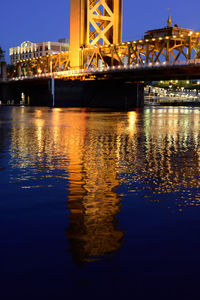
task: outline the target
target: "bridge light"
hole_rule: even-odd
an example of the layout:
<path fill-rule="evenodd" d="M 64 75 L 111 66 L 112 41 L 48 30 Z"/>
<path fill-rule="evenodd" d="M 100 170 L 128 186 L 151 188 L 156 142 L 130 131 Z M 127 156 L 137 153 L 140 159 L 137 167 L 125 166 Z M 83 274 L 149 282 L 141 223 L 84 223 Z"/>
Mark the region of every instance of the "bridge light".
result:
<path fill-rule="evenodd" d="M 147 39 L 145 39 L 145 42 L 149 42 L 149 40 Z"/>
<path fill-rule="evenodd" d="M 166 36 L 165 39 L 169 39 L 169 36 Z"/>
<path fill-rule="evenodd" d="M 152 37 L 152 41 L 155 41 L 157 39 L 153 38 Z"/>

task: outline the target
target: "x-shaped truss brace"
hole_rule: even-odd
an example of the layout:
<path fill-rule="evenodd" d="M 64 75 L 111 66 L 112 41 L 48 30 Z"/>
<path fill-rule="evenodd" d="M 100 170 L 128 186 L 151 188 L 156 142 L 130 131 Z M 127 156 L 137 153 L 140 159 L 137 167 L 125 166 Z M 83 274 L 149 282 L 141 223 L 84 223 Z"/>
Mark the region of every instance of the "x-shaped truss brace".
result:
<path fill-rule="evenodd" d="M 89 39 L 90 45 L 95 45 L 100 44 L 100 40 L 102 39 L 103 46 L 104 45 L 109 45 L 113 43 L 112 39 L 110 39 L 109 35 L 109 31 L 114 25 L 114 15 L 107 2 L 107 0 L 98 0 L 94 5 L 94 1 L 90 1 L 93 3 L 93 7 L 92 5 L 89 6 L 88 11 L 89 31 Z M 91 27 L 93 27 L 93 31 L 92 29 Z"/>

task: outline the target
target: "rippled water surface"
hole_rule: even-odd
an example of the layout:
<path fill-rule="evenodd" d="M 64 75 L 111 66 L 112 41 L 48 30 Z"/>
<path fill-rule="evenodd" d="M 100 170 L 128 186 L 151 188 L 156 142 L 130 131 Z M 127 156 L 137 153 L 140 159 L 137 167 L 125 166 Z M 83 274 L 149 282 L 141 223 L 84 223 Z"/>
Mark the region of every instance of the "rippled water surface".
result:
<path fill-rule="evenodd" d="M 105 112 L 85 110 L 11 107 L 0 107 L 0 295 L 1 299 L 25 299 L 29 300 L 52 299 L 186 299 L 199 299 L 200 264 L 200 108 L 147 107 L 143 110 L 127 112 Z"/>

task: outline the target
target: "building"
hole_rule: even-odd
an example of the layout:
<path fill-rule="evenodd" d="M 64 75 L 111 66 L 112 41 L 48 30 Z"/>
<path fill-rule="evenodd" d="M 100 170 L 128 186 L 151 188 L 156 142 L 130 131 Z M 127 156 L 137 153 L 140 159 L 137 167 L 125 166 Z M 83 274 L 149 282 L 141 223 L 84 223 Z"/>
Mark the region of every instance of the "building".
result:
<path fill-rule="evenodd" d="M 147 31 L 144 36 L 144 39 L 160 38 L 164 37 L 168 37 L 172 36 L 177 37 L 182 37 L 190 35 L 191 35 L 195 32 L 193 30 L 184 28 L 180 28 L 177 24 L 174 24 L 173 26 L 172 21 L 170 13 L 167 22 L 167 26 L 163 28 L 152 30 Z"/>
<path fill-rule="evenodd" d="M 52 42 L 50 41 L 46 42 L 34 43 L 29 41 L 25 41 L 19 46 L 10 48 L 9 50 L 10 54 L 10 64 L 12 65 L 16 65 L 17 61 L 20 60 L 26 59 L 43 56 L 57 53 L 63 51 L 69 50 L 69 39 L 61 39 L 57 42 Z"/>

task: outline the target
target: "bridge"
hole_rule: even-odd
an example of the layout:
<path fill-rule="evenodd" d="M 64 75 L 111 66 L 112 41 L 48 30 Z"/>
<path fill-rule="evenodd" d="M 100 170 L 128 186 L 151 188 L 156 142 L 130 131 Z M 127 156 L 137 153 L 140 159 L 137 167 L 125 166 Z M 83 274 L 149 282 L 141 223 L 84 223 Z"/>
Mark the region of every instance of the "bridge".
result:
<path fill-rule="evenodd" d="M 22 75 L 19 77 L 14 77 L 9 80 L 12 81 L 16 81 L 47 78 L 52 77 L 56 79 L 75 80 L 100 80 L 119 79 L 139 81 L 144 81 L 173 80 L 200 79 L 200 59 L 193 59 L 191 60 L 182 61 L 174 62 L 158 62 L 154 63 L 142 64 L 125 65 L 98 67 L 94 67 L 83 69 L 71 69 L 64 71 L 45 72 L 41 72 L 34 74 L 30 75 Z"/>
<path fill-rule="evenodd" d="M 195 32 L 190 29 L 181 28 L 176 25 L 173 26 L 170 14 L 166 27 L 160 29 L 147 31 L 143 39 L 134 41 L 122 42 L 122 0 L 71 0 L 70 33 L 70 50 L 56 54 L 37 57 L 31 59 L 19 60 L 16 66 L 15 72 L 10 80 L 14 82 L 25 81 L 29 82 L 38 80 L 52 78 L 53 82 L 51 85 L 54 86 L 54 81 L 59 80 L 65 82 L 73 80 L 83 82 L 95 81 L 93 82 L 118 80 L 124 83 L 128 81 L 136 85 L 143 81 L 173 79 L 196 79 L 200 78 L 200 32 Z M 142 101 L 139 104 L 135 102 L 135 106 L 143 106 Z M 112 94 L 116 97 L 116 93 Z"/>

